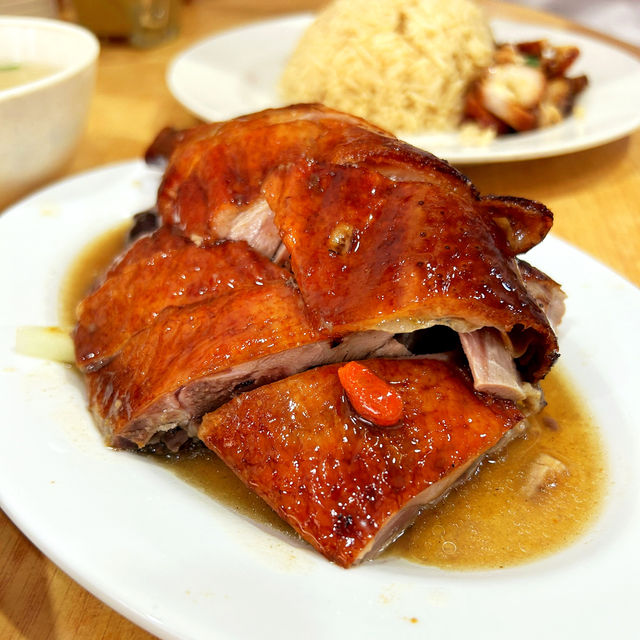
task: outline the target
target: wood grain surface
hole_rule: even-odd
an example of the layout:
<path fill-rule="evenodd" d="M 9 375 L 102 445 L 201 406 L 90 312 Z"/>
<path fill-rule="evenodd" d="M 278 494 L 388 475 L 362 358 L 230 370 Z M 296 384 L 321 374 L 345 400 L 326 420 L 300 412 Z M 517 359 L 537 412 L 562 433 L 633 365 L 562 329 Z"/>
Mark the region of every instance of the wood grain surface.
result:
<path fill-rule="evenodd" d="M 555 212 L 554 233 L 587 252 L 634 283 L 640 286 L 640 130 L 632 135 L 598 148 L 555 158 L 509 163 L 462 167 L 482 192 L 518 195 L 542 201 Z M 140 157 L 158 130 L 167 125 L 186 127 L 198 122 L 170 94 L 164 81 L 167 63 L 186 47 L 200 39 L 222 29 L 282 13 L 316 8 L 324 3 L 317 0 L 193 0 L 183 6 L 180 35 L 172 41 L 150 50 L 135 50 L 123 44 L 103 42 L 99 62 L 96 90 L 85 135 L 72 162 L 63 172 L 65 176 L 120 160 Z M 0 636 L 1 640 L 90 639 L 139 640 L 152 637 L 102 603 L 58 569 L 0 511 Z M 484 3 L 491 13 L 594 33 L 560 18 L 488 0 Z M 640 51 L 629 45 L 622 45 L 639 55 Z"/>

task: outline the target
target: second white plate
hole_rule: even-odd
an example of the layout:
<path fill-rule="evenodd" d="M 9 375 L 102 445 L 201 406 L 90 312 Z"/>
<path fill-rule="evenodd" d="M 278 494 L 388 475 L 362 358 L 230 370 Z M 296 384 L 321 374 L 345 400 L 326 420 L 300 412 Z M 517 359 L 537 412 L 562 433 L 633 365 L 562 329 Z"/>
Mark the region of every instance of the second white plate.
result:
<path fill-rule="evenodd" d="M 546 38 L 556 45 L 574 44 L 580 48 L 581 55 L 572 68 L 571 75 L 588 74 L 590 85 L 579 101 L 583 116 L 569 118 L 558 125 L 542 130 L 499 137 L 487 146 L 466 146 L 457 134 L 397 134 L 402 138 L 453 163 L 480 163 L 529 159 L 559 155 L 597 146 L 627 135 L 640 126 L 640 60 L 623 50 L 596 39 L 570 31 L 502 19 L 493 19 L 490 24 L 497 42 L 515 42 Z M 313 19 L 310 14 L 283 17 L 252 24 L 217 34 L 200 42 L 177 56 L 168 69 L 167 80 L 170 90 L 179 102 L 197 116 L 207 121 L 224 120 L 244 114 L 284 104 L 277 90 L 279 78 L 290 55 L 303 32 Z"/>

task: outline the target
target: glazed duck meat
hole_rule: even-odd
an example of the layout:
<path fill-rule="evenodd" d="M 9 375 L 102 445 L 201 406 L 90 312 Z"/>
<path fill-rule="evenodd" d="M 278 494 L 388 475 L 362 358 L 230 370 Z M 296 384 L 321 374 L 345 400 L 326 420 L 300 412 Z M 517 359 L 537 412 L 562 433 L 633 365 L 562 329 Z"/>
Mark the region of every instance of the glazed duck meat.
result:
<path fill-rule="evenodd" d="M 273 223 L 273 215 L 261 193 L 262 182 L 273 168 L 285 163 L 324 157 L 334 152 L 335 148 L 363 137 L 376 139 L 387 136 L 385 132 L 358 118 L 316 105 L 303 105 L 284 109 L 275 109 L 235 119 L 228 122 L 201 126 L 189 131 L 174 133 L 174 145 L 158 196 L 158 210 L 163 220 L 197 243 L 210 243 L 222 238 L 245 240 L 264 255 L 274 256 L 280 244 L 279 234 Z"/>
<path fill-rule="evenodd" d="M 161 439 L 174 449 L 194 433 L 194 423 L 207 411 L 228 400 L 235 391 L 287 376 L 315 365 L 379 353 L 393 355 L 404 353 L 405 349 L 384 332 L 355 332 L 341 341 L 332 341 L 318 333 L 308 322 L 304 306 L 290 273 L 263 258 L 244 243 L 227 241 L 210 247 L 199 247 L 164 228 L 139 240 L 108 272 L 99 286 L 80 303 L 74 336 L 77 364 L 85 370 L 91 409 L 111 445 L 119 447 L 140 447 Z"/>
<path fill-rule="evenodd" d="M 541 242 L 552 225 L 552 214 L 541 204 L 517 198 L 479 195 L 471 182 L 446 163 L 362 121 L 318 105 L 301 105 L 259 113 L 220 124 L 207 125 L 179 135 L 159 191 L 158 204 L 163 220 L 197 242 L 207 244 L 221 238 L 243 239 L 278 262 L 286 262 L 294 252 L 292 268 L 315 329 L 338 340 L 346 333 L 366 327 L 402 334 L 442 323 L 460 333 L 481 332 L 463 343 L 469 356 L 484 359 L 473 371 L 496 371 L 499 379 L 478 380 L 479 389 L 503 389 L 507 396 L 521 398 L 529 393 L 522 383 L 534 383 L 544 376 L 557 356 L 556 338 L 544 312 L 518 272 L 516 256 Z M 486 353 L 499 354 L 506 366 L 487 367 Z"/>
<path fill-rule="evenodd" d="M 263 191 L 264 182 L 276 168 L 288 165 L 321 162 L 354 167 L 366 166 L 396 181 L 427 182 L 456 193 L 483 209 L 495 209 L 494 215 L 513 227 L 509 233 L 513 251 L 520 253 L 541 241 L 551 225 L 552 217 L 543 205 L 516 198 L 481 198 L 472 183 L 455 169 L 426 151 L 414 147 L 359 118 L 330 109 L 321 105 L 311 104 L 268 110 L 222 123 L 203 125 L 185 131 L 161 132 L 151 148 L 158 146 L 162 149 L 149 155 L 157 161 L 159 155 L 166 154 L 167 165 L 158 194 L 158 210 L 163 222 L 197 243 L 213 243 L 220 239 L 246 240 L 265 255 L 273 256 L 281 235 L 273 223 L 273 213 Z M 524 244 L 518 239 L 520 235 L 528 239 Z"/>
<path fill-rule="evenodd" d="M 157 232 L 141 238 L 110 268 L 102 281 L 78 306 L 74 335 L 78 365 L 85 371 L 95 370 L 115 357 L 130 337 L 153 322 L 160 312 L 169 307 L 189 305 L 232 291 L 276 281 L 285 281 L 291 278 L 289 274 L 249 249 L 246 244 L 229 242 L 202 249 L 183 237 L 172 233 L 168 227 L 162 227 Z"/>
<path fill-rule="evenodd" d="M 471 470 L 485 452 L 516 432 L 524 417 L 513 402 L 474 392 L 469 376 L 454 364 L 438 359 L 369 360 L 364 364 L 393 387 L 402 400 L 402 416 L 394 426 L 379 427 L 359 417 L 347 399 L 337 373 L 339 365 L 323 366 L 245 393 L 204 418 L 198 436 L 228 464 L 250 489 L 257 493 L 308 542 L 329 559 L 345 567 L 376 555 L 414 520 L 421 507 L 439 499 L 453 483 Z"/>
<path fill-rule="evenodd" d="M 160 227 L 142 236 L 121 254 L 78 307 L 74 339 L 77 363 L 86 376 L 90 408 L 110 446 L 135 449 L 158 443 L 177 451 L 189 438 L 200 438 L 322 554 L 346 567 L 374 555 L 405 528 L 423 505 L 431 503 L 474 467 L 488 450 L 521 432 L 528 416 L 544 404 L 538 385 L 559 355 L 555 329 L 564 311 L 564 296 L 558 284 L 519 257 L 544 239 L 552 224 L 552 213 L 539 203 L 508 196 L 481 196 L 468 179 L 446 163 L 353 116 L 318 105 L 296 105 L 162 135 L 148 156 L 169 155 L 156 202 Z M 400 412 L 386 424 L 370 420 L 345 389 L 340 375 L 358 360 L 394 397 Z"/>
<path fill-rule="evenodd" d="M 502 379 L 494 384 L 491 376 L 475 380 L 486 391 L 494 387 L 516 400 L 524 397 L 513 356 L 524 379 L 534 383 L 546 374 L 558 353 L 555 335 L 543 310 L 528 291 L 512 255 L 513 248 L 500 224 L 496 224 L 488 201 L 478 202 L 441 186 L 425 182 L 398 182 L 365 167 L 345 167 L 320 163 L 290 166 L 272 174 L 264 187 L 284 243 L 291 254 L 291 267 L 316 328 L 330 334 L 375 329 L 401 334 L 443 324 L 460 333 L 467 355 L 485 361 L 487 350 L 502 354 L 505 365 L 497 369 Z M 546 224 L 548 212 L 535 210 Z M 491 372 L 485 365 L 472 370 Z M 519 242 L 524 243 L 527 236 L 519 234 Z"/>

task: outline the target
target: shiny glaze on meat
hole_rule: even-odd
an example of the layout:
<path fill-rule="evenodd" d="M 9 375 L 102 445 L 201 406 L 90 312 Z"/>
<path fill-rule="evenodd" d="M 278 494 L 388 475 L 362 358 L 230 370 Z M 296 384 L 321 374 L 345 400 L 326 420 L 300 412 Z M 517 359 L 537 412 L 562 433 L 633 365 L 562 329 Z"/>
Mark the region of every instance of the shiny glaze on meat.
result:
<path fill-rule="evenodd" d="M 388 135 L 358 139 L 337 147 L 328 155 L 323 158 L 315 158 L 319 162 L 327 162 L 347 166 L 367 167 L 398 182 L 421 182 L 431 184 L 465 199 L 480 212 L 488 214 L 497 221 L 507 240 L 504 250 L 506 256 L 511 256 L 525 252 L 540 242 L 550 230 L 553 220 L 552 213 L 541 203 L 517 197 L 488 195 L 482 197 L 469 179 L 449 164 L 430 153 Z"/>
<path fill-rule="evenodd" d="M 578 397 L 565 369 L 554 367 L 542 384 L 548 404 L 541 415 L 532 419 L 524 436 L 515 440 L 498 452 L 489 453 L 478 473 L 467 482 L 458 486 L 437 507 L 425 511 L 390 552 L 409 560 L 448 569 L 499 569 L 539 559 L 575 543 L 586 543 L 586 539 L 579 540 L 601 514 L 607 492 L 611 489 L 608 473 L 609 463 L 601 437 L 585 398 Z M 532 496 L 525 490 L 531 481 L 531 471 L 540 456 L 549 454 L 562 461 L 568 470 Z"/>
<path fill-rule="evenodd" d="M 246 484 L 268 502 L 300 535 L 328 558 L 346 567 L 379 550 L 415 518 L 421 498 L 432 501 L 456 478 L 523 418 L 513 403 L 475 393 L 468 376 L 451 363 L 433 359 L 408 360 L 369 360 L 366 365 L 395 388 L 403 399 L 404 415 L 396 427 L 376 427 L 358 418 L 347 401 L 337 375 L 338 365 L 323 366 L 242 394 L 203 419 L 198 436 L 227 463 Z"/>
<path fill-rule="evenodd" d="M 180 133 L 157 198 L 164 221 L 200 244 L 223 238 L 243 239 L 265 255 L 285 263 L 289 252 L 297 253 L 291 264 L 316 329 L 334 338 L 364 327 L 404 333 L 441 323 L 463 333 L 491 326 L 501 332 L 510 356 L 517 355 L 519 372 L 528 383 L 544 377 L 557 356 L 556 338 L 544 314 L 528 294 L 512 260 L 541 241 L 549 231 L 554 217 L 541 203 L 508 196 L 481 196 L 470 181 L 447 163 L 349 115 L 317 105 L 297 105 L 262 112 Z M 304 226 L 316 224 L 316 216 L 324 225 L 310 232 Z"/>
<path fill-rule="evenodd" d="M 79 319 L 74 335 L 78 365 L 88 373 L 89 406 L 111 445 L 121 447 L 145 446 L 149 443 L 164 442 L 173 451 L 194 435 L 193 424 L 207 411 L 229 399 L 232 394 L 321 364 L 366 357 L 372 353 L 387 356 L 406 356 L 409 352 L 387 332 L 357 332 L 335 341 L 313 330 L 290 272 L 264 259 L 243 242 L 223 241 L 211 246 L 198 246 L 165 227 L 140 239 L 118 257 L 90 294 L 78 305 Z"/>
<path fill-rule="evenodd" d="M 508 250 L 513 254 L 525 251 L 540 242 L 551 226 L 552 216 L 544 206 L 528 200 L 508 197 L 481 197 L 471 182 L 455 168 L 426 151 L 414 147 L 361 119 L 317 104 L 272 109 L 241 117 L 225 122 L 199 126 L 187 131 L 173 133 L 169 163 L 158 196 L 158 207 L 165 223 L 174 226 L 186 236 L 209 242 L 226 237 L 236 215 L 260 197 L 263 182 L 274 169 L 293 162 L 328 162 L 348 166 L 367 166 L 398 181 L 427 182 L 467 197 L 482 209 L 501 219 L 513 243 Z M 162 131 L 159 138 L 165 138 L 168 134 Z"/>
<path fill-rule="evenodd" d="M 77 363 L 81 369 L 94 370 L 116 355 L 129 337 L 149 325 L 167 307 L 187 305 L 241 288 L 275 280 L 287 280 L 290 274 L 253 252 L 243 243 L 228 242 L 207 248 L 201 248 L 180 236 L 174 235 L 166 226 L 156 232 L 137 241 L 109 270 L 100 285 L 77 306 L 77 323 L 74 333 Z"/>
<path fill-rule="evenodd" d="M 272 169 L 283 163 L 322 157 L 338 145 L 363 137 L 377 139 L 385 132 L 359 118 L 328 109 L 320 105 L 299 105 L 282 109 L 274 109 L 234 119 L 228 122 L 202 126 L 182 135 L 170 159 L 158 196 L 158 209 L 165 223 L 172 225 L 186 236 L 207 242 L 226 237 L 235 215 L 259 197 L 263 180 Z"/>
<path fill-rule="evenodd" d="M 477 472 L 449 492 L 444 500 L 420 513 L 414 524 L 385 552 L 385 556 L 451 570 L 496 570 L 540 559 L 576 543 L 594 523 L 600 514 L 610 487 L 607 468 L 609 464 L 600 433 L 583 398 L 579 397 L 563 367 L 554 367 L 542 384 L 548 404 L 541 415 L 529 419 L 529 427 L 523 436 L 515 439 L 498 451 L 488 453 Z M 235 513 L 240 513 L 277 538 L 296 541 L 298 536 L 264 501 L 246 487 L 215 453 L 203 447 L 193 447 L 170 456 L 153 456 L 151 460 Z M 532 499 L 521 490 L 528 481 L 531 463 L 542 453 L 551 453 L 566 464 L 571 472 Z"/>
<path fill-rule="evenodd" d="M 223 379 L 235 367 L 323 340 L 307 322 L 298 291 L 280 280 L 227 293 L 196 304 L 164 309 L 150 326 L 132 336 L 115 358 L 98 370 L 87 374 L 90 405 L 97 419 L 114 444 L 125 446 L 124 438 L 142 447 L 159 426 L 182 426 L 229 398 L 236 384 L 241 384 L 245 379 Z M 270 370 L 261 374 L 269 380 L 277 378 L 280 371 Z M 223 376 L 221 381 L 210 384 L 208 378 Z"/>
<path fill-rule="evenodd" d="M 398 182 L 364 167 L 346 167 L 330 164 L 297 164 L 273 173 L 264 189 L 286 246 L 291 254 L 291 266 L 315 327 L 330 335 L 375 328 L 403 332 L 434 324 L 446 324 L 459 331 L 470 331 L 483 327 L 494 327 L 528 346 L 518 361 L 526 380 L 536 381 L 545 375 L 557 356 L 557 341 L 544 313 L 529 295 L 510 256 L 512 246 L 491 210 L 481 208 L 465 189 L 460 192 L 428 182 Z"/>
<path fill-rule="evenodd" d="M 89 368 L 90 405 L 112 444 L 144 446 L 157 435 L 182 427 L 190 436 L 200 415 L 227 400 L 236 392 L 325 363 L 369 357 L 407 357 L 407 349 L 392 336 L 442 324 L 460 332 L 497 330 L 507 359 L 518 357 L 519 373 L 512 365 L 515 386 L 541 378 L 557 356 L 555 337 L 542 310 L 528 294 L 514 258 L 544 237 L 553 217 L 542 205 L 513 198 L 479 196 L 472 184 L 451 166 L 354 117 L 316 105 L 298 105 L 202 126 L 175 135 L 174 147 L 158 197 L 158 207 L 165 227 L 131 247 L 81 307 L 76 342 L 79 365 Z M 253 254 L 244 242 L 286 264 L 292 251 L 293 276 Z"/>

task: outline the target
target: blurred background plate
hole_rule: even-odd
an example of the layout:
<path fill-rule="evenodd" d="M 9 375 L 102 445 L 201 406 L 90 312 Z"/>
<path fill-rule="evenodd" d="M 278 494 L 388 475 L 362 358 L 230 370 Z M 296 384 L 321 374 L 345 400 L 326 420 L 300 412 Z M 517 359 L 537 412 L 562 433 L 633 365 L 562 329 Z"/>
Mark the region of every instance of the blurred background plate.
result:
<path fill-rule="evenodd" d="M 558 125 L 537 131 L 503 136 L 484 146 L 466 145 L 457 133 L 446 133 L 434 135 L 396 132 L 398 136 L 453 163 L 467 164 L 521 160 L 561 155 L 597 146 L 625 136 L 640 126 L 640 59 L 614 45 L 580 33 L 536 24 L 504 19 L 491 19 L 491 26 L 497 42 L 515 42 L 547 38 L 555 45 L 577 45 L 582 53 L 571 69 L 570 75 L 588 74 L 590 86 L 578 100 L 580 116 L 570 117 Z M 281 73 L 300 36 L 313 19 L 311 14 L 301 14 L 259 22 L 217 34 L 184 51 L 173 60 L 167 72 L 167 83 L 174 97 L 195 115 L 206 121 L 224 120 L 254 111 L 283 105 L 277 89 Z"/>

